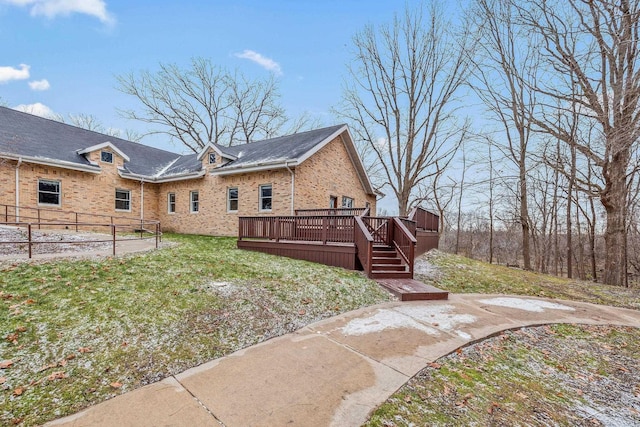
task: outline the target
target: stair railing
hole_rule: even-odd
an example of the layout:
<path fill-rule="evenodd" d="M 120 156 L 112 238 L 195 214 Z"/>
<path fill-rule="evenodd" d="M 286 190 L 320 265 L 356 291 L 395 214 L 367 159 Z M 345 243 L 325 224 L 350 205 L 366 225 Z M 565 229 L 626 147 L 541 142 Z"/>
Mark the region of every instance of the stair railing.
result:
<path fill-rule="evenodd" d="M 412 278 L 413 279 L 415 251 L 417 240 L 399 218 L 395 217 L 392 220 L 392 227 L 390 227 L 392 243 L 392 245 L 407 264 Z"/>
<path fill-rule="evenodd" d="M 370 277 L 372 271 L 373 257 L 373 250 L 374 240 L 364 223 L 361 217 L 355 216 L 354 238 L 358 257 L 367 276 Z"/>

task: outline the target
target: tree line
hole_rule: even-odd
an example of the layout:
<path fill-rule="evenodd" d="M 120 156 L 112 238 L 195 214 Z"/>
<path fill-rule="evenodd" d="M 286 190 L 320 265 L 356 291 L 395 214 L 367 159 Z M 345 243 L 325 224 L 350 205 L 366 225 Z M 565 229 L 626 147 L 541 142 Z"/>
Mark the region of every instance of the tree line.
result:
<path fill-rule="evenodd" d="M 353 36 L 353 57 L 347 68 L 342 100 L 333 110 L 337 117 L 350 125 L 365 164 L 377 187 L 397 197 L 400 216 L 420 204 L 439 213 L 444 247 L 495 262 L 519 265 L 523 268 L 596 280 L 613 285 L 629 285 L 629 274 L 640 274 L 640 228 L 638 222 L 640 187 L 638 146 L 640 111 L 640 0 L 468 0 L 461 11 L 439 0 L 430 0 L 400 12 L 384 25 L 368 25 Z M 199 58 L 185 68 L 163 63 L 158 71 L 118 76 L 120 90 L 138 99 L 140 108 L 122 112 L 125 116 L 148 123 L 195 152 L 209 142 L 229 145 L 306 129 L 320 123 L 307 116 L 289 118 L 280 103 L 277 80 L 252 80 Z"/>

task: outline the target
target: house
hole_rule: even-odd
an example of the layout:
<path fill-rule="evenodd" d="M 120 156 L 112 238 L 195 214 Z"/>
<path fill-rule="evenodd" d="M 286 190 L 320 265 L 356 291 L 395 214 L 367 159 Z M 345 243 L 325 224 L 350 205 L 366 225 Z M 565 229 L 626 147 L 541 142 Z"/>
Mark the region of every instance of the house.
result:
<path fill-rule="evenodd" d="M 164 231 L 217 235 L 237 235 L 239 216 L 293 215 L 295 210 L 325 207 L 369 207 L 375 212 L 376 196 L 346 125 L 333 126 L 231 147 L 210 143 L 197 154 L 181 155 L 6 108 L 0 106 L 0 205 L 28 207 L 159 220 Z"/>

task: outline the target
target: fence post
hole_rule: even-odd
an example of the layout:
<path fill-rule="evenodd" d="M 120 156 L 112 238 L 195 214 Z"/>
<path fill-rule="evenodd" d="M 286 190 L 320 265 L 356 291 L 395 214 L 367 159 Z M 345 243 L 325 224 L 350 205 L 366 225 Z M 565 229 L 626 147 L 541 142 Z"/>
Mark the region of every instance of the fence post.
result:
<path fill-rule="evenodd" d="M 144 225 L 142 217 L 140 220 L 140 238 L 143 239 L 143 233 Z"/>
<path fill-rule="evenodd" d="M 274 230 L 275 236 L 275 241 L 278 242 L 279 242 L 280 238 L 280 221 L 279 217 L 276 217 L 275 220 L 274 225 L 275 223 L 275 232 Z"/>
<path fill-rule="evenodd" d="M 75 212 L 75 231 L 78 232 L 78 212 Z"/>
<path fill-rule="evenodd" d="M 112 255 L 115 256 L 116 254 L 116 228 L 115 224 L 111 224 L 112 238 Z"/>
<path fill-rule="evenodd" d="M 38 227 L 38 229 L 41 229 L 41 221 L 40 212 L 40 208 L 38 208 L 37 211 Z"/>
<path fill-rule="evenodd" d="M 156 250 L 158 248 L 159 230 L 159 223 L 156 223 L 155 232 L 155 246 Z"/>
<path fill-rule="evenodd" d="M 32 256 L 32 224 L 30 223 L 27 224 L 28 232 L 28 256 L 31 260 Z"/>

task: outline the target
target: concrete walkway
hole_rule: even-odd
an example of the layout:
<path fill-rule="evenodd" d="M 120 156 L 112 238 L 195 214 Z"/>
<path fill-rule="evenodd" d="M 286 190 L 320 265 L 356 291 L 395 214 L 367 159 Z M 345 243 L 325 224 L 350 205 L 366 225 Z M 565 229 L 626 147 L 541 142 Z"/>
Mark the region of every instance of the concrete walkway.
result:
<path fill-rule="evenodd" d="M 552 323 L 610 324 L 640 327 L 640 311 L 615 308 L 583 303 L 513 296 L 468 294 L 451 296 L 448 301 L 388 303 L 351 312 L 310 325 L 292 334 L 277 338 L 210 362 L 159 382 L 127 393 L 66 418 L 46 424 L 52 426 L 243 426 L 359 426 L 366 420 L 369 413 L 429 363 L 469 343 L 511 328 Z"/>

